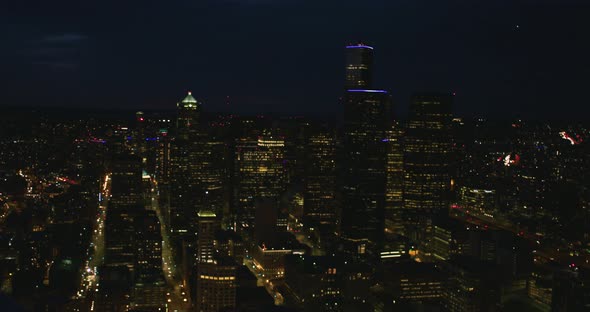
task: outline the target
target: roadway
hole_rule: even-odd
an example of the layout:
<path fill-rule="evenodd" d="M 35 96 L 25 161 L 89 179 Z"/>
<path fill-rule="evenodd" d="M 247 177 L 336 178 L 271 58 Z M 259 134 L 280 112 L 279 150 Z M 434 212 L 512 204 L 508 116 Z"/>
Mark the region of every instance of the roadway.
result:
<path fill-rule="evenodd" d="M 264 286 L 266 291 L 273 297 L 275 305 L 279 306 L 284 304 L 284 298 L 282 294 L 278 291 L 276 287 L 280 285 L 283 281 L 283 278 L 274 278 L 265 276 L 256 266 L 253 260 L 245 258 L 244 260 L 244 264 L 257 278 L 257 285 L 261 285 Z"/>
<path fill-rule="evenodd" d="M 111 179 L 110 174 L 106 174 L 102 180 L 99 198 L 99 206 L 97 212 L 96 217 L 93 221 L 93 227 L 91 240 L 86 254 L 87 258 L 82 271 L 81 284 L 76 295 L 81 300 L 85 300 L 86 304 L 90 311 L 94 311 L 94 295 L 98 288 L 98 275 L 97 268 L 103 263 L 105 250 L 105 239 L 104 241 L 106 212 L 110 195 Z"/>
<path fill-rule="evenodd" d="M 166 299 L 169 311 L 177 312 L 190 311 L 190 295 L 182 280 L 178 267 L 174 259 L 172 246 L 168 229 L 164 217 L 163 212 L 159 204 L 159 199 L 158 184 L 155 178 L 151 178 L 151 207 L 156 213 L 160 221 L 162 240 L 162 259 L 163 271 L 169 288 Z"/>
<path fill-rule="evenodd" d="M 510 232 L 529 241 L 531 245 L 535 247 L 534 253 L 536 258 L 546 262 L 553 261 L 561 264 L 565 266 L 579 266 L 590 267 L 590 256 L 586 255 L 571 256 L 569 246 L 543 246 L 540 241 L 540 236 L 518 228 L 513 224 L 506 220 L 498 220 L 471 210 L 467 210 L 460 207 L 454 207 L 451 211 L 450 217 L 487 229 L 498 229 Z"/>

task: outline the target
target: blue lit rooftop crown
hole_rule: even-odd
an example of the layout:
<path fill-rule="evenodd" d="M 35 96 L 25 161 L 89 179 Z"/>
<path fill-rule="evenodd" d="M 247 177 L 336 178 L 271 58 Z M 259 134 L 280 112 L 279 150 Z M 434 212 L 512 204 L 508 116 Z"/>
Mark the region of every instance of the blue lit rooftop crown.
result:
<path fill-rule="evenodd" d="M 347 45 L 346 48 L 349 49 L 368 49 L 373 50 L 374 48 L 370 46 L 366 45 L 362 43 L 357 43 L 359 44 L 351 45 Z"/>

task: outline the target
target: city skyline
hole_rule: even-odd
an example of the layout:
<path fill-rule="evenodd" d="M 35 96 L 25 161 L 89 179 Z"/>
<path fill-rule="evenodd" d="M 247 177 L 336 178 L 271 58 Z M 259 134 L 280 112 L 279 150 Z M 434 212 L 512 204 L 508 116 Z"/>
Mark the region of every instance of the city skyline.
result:
<path fill-rule="evenodd" d="M 481 5 L 452 0 L 445 4 L 406 0 L 331 1 L 284 0 L 278 3 L 268 0 L 176 0 L 171 3 L 108 0 L 100 3 L 36 4 L 0 4 L 0 32 L 9 48 L 0 50 L 0 108 L 0 311 L 93 312 L 358 312 L 430 311 L 435 312 L 574 312 L 590 310 L 590 128 L 584 94 L 590 71 L 590 18 L 590 5 L 573 0 L 498 1 Z"/>

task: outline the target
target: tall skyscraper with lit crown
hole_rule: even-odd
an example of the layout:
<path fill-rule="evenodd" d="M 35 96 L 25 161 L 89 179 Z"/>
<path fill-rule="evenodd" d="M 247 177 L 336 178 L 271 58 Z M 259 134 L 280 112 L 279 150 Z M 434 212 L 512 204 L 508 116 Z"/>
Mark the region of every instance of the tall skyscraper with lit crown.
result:
<path fill-rule="evenodd" d="M 179 236 L 188 235 L 192 228 L 191 219 L 196 216 L 197 202 L 196 190 L 197 184 L 196 172 L 200 164 L 197 160 L 199 151 L 197 142 L 193 139 L 198 135 L 199 119 L 201 106 L 190 92 L 181 102 L 177 103 L 177 115 L 175 137 L 170 147 L 171 151 L 170 161 L 171 167 L 171 176 L 170 183 L 171 187 L 169 215 L 170 224 L 170 228 L 174 236 Z"/>
<path fill-rule="evenodd" d="M 344 250 L 351 254 L 361 256 L 369 252 L 374 245 L 382 240 L 384 228 L 387 149 L 387 132 L 390 128 L 392 120 L 391 109 L 391 97 L 386 90 L 371 89 L 372 47 L 359 45 L 357 46 L 347 46 L 347 88 L 344 98 L 344 130 L 340 168 L 341 176 L 340 182 L 341 208 L 340 234 L 343 239 Z M 360 69 L 351 69 L 351 63 L 358 64 Z"/>
<path fill-rule="evenodd" d="M 361 43 L 354 45 L 350 45 L 346 47 L 346 80 L 345 87 L 348 89 L 360 89 L 369 88 L 372 84 L 372 74 L 373 52 L 373 47 Z"/>

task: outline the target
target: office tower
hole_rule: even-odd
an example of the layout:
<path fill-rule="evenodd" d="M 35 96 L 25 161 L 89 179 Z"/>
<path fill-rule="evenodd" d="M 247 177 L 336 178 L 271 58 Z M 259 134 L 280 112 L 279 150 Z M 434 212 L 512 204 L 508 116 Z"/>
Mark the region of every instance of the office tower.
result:
<path fill-rule="evenodd" d="M 243 262 L 245 254 L 245 245 L 242 237 L 235 232 L 231 230 L 220 230 L 215 233 L 214 247 L 218 255 L 229 257 L 233 257 L 238 264 L 244 263 Z"/>
<path fill-rule="evenodd" d="M 135 136 L 134 134 L 135 140 L 134 139 L 135 147 L 135 153 L 142 159 L 146 158 L 147 145 L 146 142 L 146 123 L 147 123 L 145 115 L 141 110 L 136 113 L 136 119 Z"/>
<path fill-rule="evenodd" d="M 169 214 L 171 229 L 175 237 L 190 237 L 189 233 L 194 233 L 194 228 L 197 212 L 203 209 L 211 210 L 220 217 L 226 207 L 225 203 L 226 189 L 226 146 L 224 142 L 211 135 L 203 123 L 199 121 L 200 116 L 201 104 L 196 101 L 190 93 L 178 104 L 177 135 L 171 145 L 170 209 Z"/>
<path fill-rule="evenodd" d="M 340 234 L 347 246 L 345 250 L 351 253 L 359 255 L 368 252 L 369 246 L 382 240 L 384 229 L 384 213 L 386 180 L 387 132 L 391 126 L 391 99 L 388 93 L 382 90 L 348 90 L 344 98 L 345 106 L 344 134 L 342 143 L 343 157 L 340 163 L 341 168 L 340 187 L 342 211 L 341 216 Z"/>
<path fill-rule="evenodd" d="M 410 249 L 412 246 L 408 238 L 404 236 L 393 234 L 386 233 L 385 238 L 379 251 L 380 262 L 383 263 L 399 262 L 406 261 L 410 256 Z"/>
<path fill-rule="evenodd" d="M 238 211 L 241 227 L 250 227 L 254 226 L 256 198 L 277 198 L 282 195 L 285 190 L 286 185 L 285 164 L 284 160 L 285 156 L 284 148 L 285 143 L 283 138 L 266 132 L 259 136 L 255 142 L 250 139 L 242 139 L 237 142 L 236 151 L 236 173 L 238 181 Z"/>
<path fill-rule="evenodd" d="M 344 261 L 338 257 L 324 256 L 311 256 L 289 255 L 285 257 L 285 283 L 288 287 L 290 295 L 294 300 L 288 304 L 305 311 L 342 311 L 343 307 L 342 289 L 345 270 L 344 265 Z"/>
<path fill-rule="evenodd" d="M 402 208 L 403 202 L 403 146 L 402 141 L 404 132 L 399 122 L 395 122 L 387 132 L 387 163 L 386 167 L 387 175 L 387 179 L 385 201 L 385 226 L 386 232 L 399 234 L 403 232 Z"/>
<path fill-rule="evenodd" d="M 561 312 L 572 311 L 583 311 L 588 309 L 590 300 L 588 297 L 589 290 L 588 283 L 590 279 L 588 269 L 583 267 L 584 268 L 567 269 L 555 270 L 553 278 L 553 288 L 551 302 L 551 311 L 557 311 Z"/>
<path fill-rule="evenodd" d="M 200 115 L 201 109 L 201 104 L 193 97 L 191 92 L 189 91 L 185 98 L 181 102 L 177 103 L 178 114 L 176 127 L 177 125 L 178 134 L 182 136 L 187 136 L 189 131 L 195 129 L 199 124 Z"/>
<path fill-rule="evenodd" d="M 171 137 L 167 128 L 161 128 L 158 133 L 156 151 L 156 160 L 154 180 L 155 180 L 159 194 L 158 200 L 164 223 L 167 228 L 170 226 L 170 208 L 171 186 L 170 184 L 172 171 L 171 164 Z"/>
<path fill-rule="evenodd" d="M 105 263 L 109 265 L 126 265 L 132 271 L 135 264 L 135 233 L 134 218 L 143 211 L 142 175 L 141 164 L 139 157 L 132 155 L 119 155 L 113 159 L 112 165 L 111 186 L 111 196 L 105 222 Z"/>
<path fill-rule="evenodd" d="M 374 48 L 360 43 L 355 45 L 350 45 L 346 47 L 346 80 L 345 87 L 348 89 L 360 89 L 371 88 L 372 82 L 373 49 Z"/>
<path fill-rule="evenodd" d="M 199 198 L 197 210 L 204 209 L 213 211 L 218 217 L 223 218 L 226 211 L 227 174 L 226 164 L 227 162 L 227 148 L 225 143 L 216 137 L 206 135 L 202 131 L 201 134 L 196 140 L 198 142 L 200 152 L 197 160 L 200 164 L 200 168 L 198 168 L 198 181 L 199 185 L 198 189 L 200 193 L 204 195 Z"/>
<path fill-rule="evenodd" d="M 374 267 L 367 262 L 346 261 L 345 263 L 342 287 L 342 291 L 344 311 L 369 311 L 369 306 L 368 301 L 370 294 L 370 288 L 374 279 Z"/>
<path fill-rule="evenodd" d="M 537 264 L 532 270 L 530 277 L 527 281 L 527 294 L 529 298 L 533 300 L 538 305 L 545 308 L 545 310 L 550 310 L 552 298 L 553 284 L 553 271 L 548 264 L 543 264 L 543 265 Z"/>
<path fill-rule="evenodd" d="M 277 223 L 280 206 L 280 202 L 278 198 L 259 198 L 255 204 L 255 221 L 254 236 L 255 242 L 259 243 L 266 242 L 270 244 L 270 241 L 276 239 L 277 227 Z"/>
<path fill-rule="evenodd" d="M 145 210 L 135 218 L 135 236 L 136 263 L 134 268 L 135 276 L 131 297 L 131 307 L 136 310 L 149 309 L 155 311 L 159 308 L 163 310 L 166 304 L 166 285 L 162 269 L 162 237 L 160 231 L 161 228 L 158 217 L 154 211 Z"/>
<path fill-rule="evenodd" d="M 112 176 L 111 197 L 109 203 L 110 210 L 117 210 L 125 208 L 134 208 L 143 205 L 142 180 L 142 168 L 141 159 L 134 155 L 117 155 L 112 162 Z"/>
<path fill-rule="evenodd" d="M 94 306 L 92 308 L 96 311 L 114 312 L 127 311 L 129 306 L 130 301 L 129 300 L 131 291 L 132 275 L 126 266 L 102 266 L 98 268 L 99 278 Z"/>
<path fill-rule="evenodd" d="M 254 264 L 260 272 L 268 278 L 283 278 L 284 272 L 285 256 L 292 254 L 304 255 L 308 251 L 309 247 L 298 242 L 292 234 L 283 232 L 284 233 L 277 233 L 275 238 L 270 240 L 268 242 L 261 242 L 256 245 L 251 252 Z"/>
<path fill-rule="evenodd" d="M 435 215 L 448 210 L 448 191 L 450 187 L 449 162 L 451 147 L 450 129 L 452 97 L 448 95 L 436 94 L 419 94 L 413 96 L 410 108 L 410 116 L 406 131 L 404 150 L 404 178 L 403 211 L 406 224 L 406 235 L 417 241 L 424 239 L 426 234 L 430 232 L 430 226 Z"/>
<path fill-rule="evenodd" d="M 233 148 L 234 153 L 233 158 L 233 164 L 231 172 L 232 202 L 232 212 L 234 216 L 234 225 L 233 229 L 238 232 L 247 227 L 253 226 L 255 209 L 255 203 L 251 194 L 254 190 L 256 185 L 246 178 L 254 175 L 254 169 L 250 163 L 244 160 L 244 156 L 254 153 L 257 149 L 257 139 L 259 135 L 255 130 L 247 129 L 252 126 L 249 124 L 250 120 L 243 121 L 247 127 L 240 127 L 241 133 L 240 137 L 235 138 Z M 249 220 L 248 222 L 241 223 L 245 220 Z"/>
<path fill-rule="evenodd" d="M 136 210 L 124 209 L 110 209 L 107 213 L 105 221 L 105 264 L 112 265 L 125 265 L 132 271 L 135 264 L 135 243 L 136 233 L 134 225 L 134 219 L 136 215 Z"/>
<path fill-rule="evenodd" d="M 197 215 L 197 263 L 214 263 L 214 252 L 215 250 L 214 246 L 215 234 L 221 228 L 219 219 L 214 212 L 207 210 L 200 210 Z"/>
<path fill-rule="evenodd" d="M 459 221 L 448 218 L 442 218 L 434 222 L 432 232 L 432 241 L 427 251 L 433 260 L 448 260 L 455 256 L 462 255 L 471 255 L 473 251 L 472 250 L 470 234 L 465 225 Z"/>
<path fill-rule="evenodd" d="M 495 190 L 470 187 L 466 186 L 459 187 L 459 204 L 461 208 L 472 213 L 481 214 L 492 218 L 496 212 L 497 203 Z"/>
<path fill-rule="evenodd" d="M 192 225 L 198 210 L 198 204 L 201 198 L 200 194 L 204 194 L 199 187 L 199 176 L 202 166 L 202 156 L 204 152 L 202 148 L 202 138 L 199 120 L 200 115 L 201 105 L 190 93 L 177 105 L 177 112 L 176 135 L 171 145 L 171 152 L 170 161 L 171 165 L 170 192 L 170 204 L 169 211 L 170 229 L 174 237 L 191 236 L 189 235 L 193 230 Z"/>
<path fill-rule="evenodd" d="M 156 164 L 155 177 L 160 184 L 168 184 L 170 180 L 171 170 L 170 166 L 171 150 L 171 141 L 168 129 L 163 128 L 159 130 L 157 143 L 156 154 Z"/>
<path fill-rule="evenodd" d="M 215 257 L 214 263 L 204 263 L 198 265 L 197 283 L 195 311 L 200 312 L 232 311 L 236 306 L 236 291 L 237 283 L 236 278 L 238 266 L 232 258 Z"/>
<path fill-rule="evenodd" d="M 458 312 L 477 311 L 498 311 L 500 302 L 500 279 L 496 276 L 495 263 L 483 262 L 464 257 L 460 257 L 443 263 L 442 268 L 443 274 L 447 275 L 447 282 L 443 290 L 443 305 L 446 311 Z"/>
<path fill-rule="evenodd" d="M 139 216 L 135 217 L 136 241 L 136 248 L 137 252 L 136 259 L 136 271 L 138 275 L 147 274 L 151 274 L 152 270 L 161 273 L 162 269 L 162 237 L 160 231 L 161 229 L 159 219 L 154 211 L 144 210 Z"/>
<path fill-rule="evenodd" d="M 379 303 L 386 307 L 390 306 L 389 310 L 385 308 L 380 311 L 393 311 L 402 310 L 419 311 L 430 310 L 440 306 L 440 302 L 444 289 L 444 277 L 436 265 L 429 263 L 421 263 L 410 261 L 409 262 L 391 263 L 383 267 L 382 280 L 383 292 L 390 296 L 383 296 Z M 385 298 L 390 299 L 385 302 Z"/>
<path fill-rule="evenodd" d="M 336 221 L 336 209 L 335 205 L 336 179 L 335 161 L 336 157 L 336 140 L 334 135 L 329 131 L 320 130 L 311 134 L 307 139 L 305 168 L 304 210 L 304 221 L 316 223 L 325 223 L 335 225 Z"/>
<path fill-rule="evenodd" d="M 276 243 L 280 234 L 287 232 L 287 224 L 288 216 L 287 212 L 281 209 L 281 202 L 279 198 L 271 197 L 258 198 L 255 205 L 255 217 L 254 238 L 256 243 L 261 243 L 263 242 L 270 245 Z"/>

